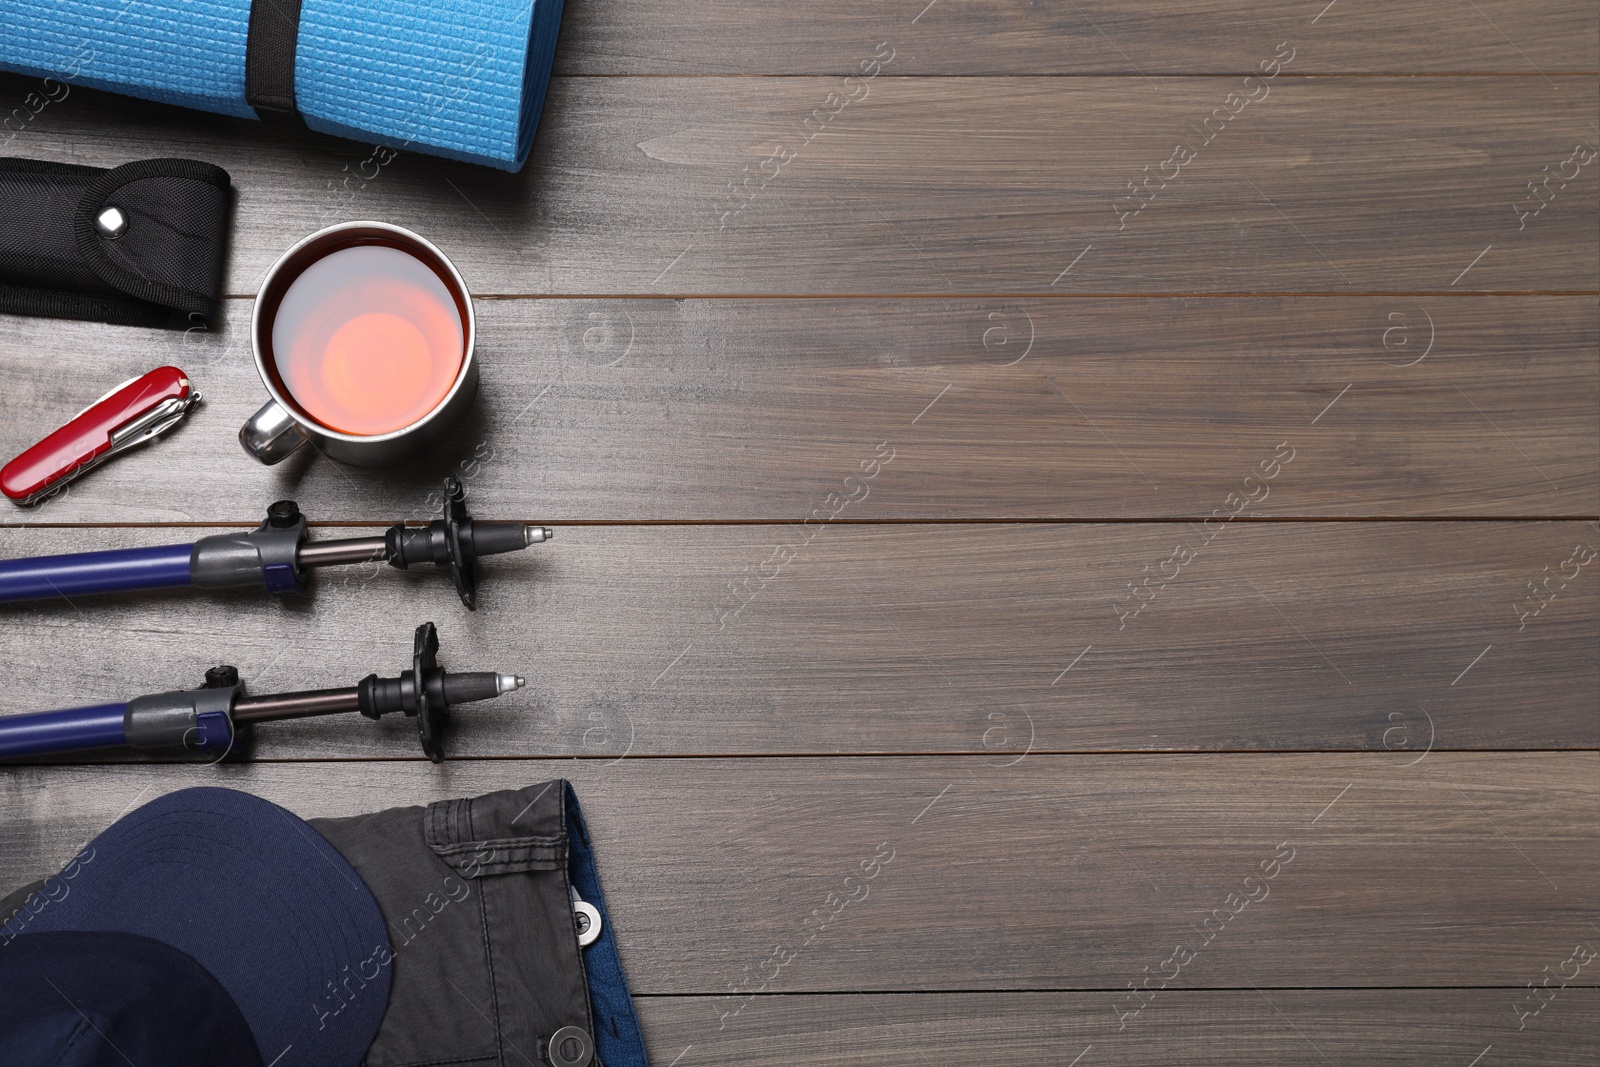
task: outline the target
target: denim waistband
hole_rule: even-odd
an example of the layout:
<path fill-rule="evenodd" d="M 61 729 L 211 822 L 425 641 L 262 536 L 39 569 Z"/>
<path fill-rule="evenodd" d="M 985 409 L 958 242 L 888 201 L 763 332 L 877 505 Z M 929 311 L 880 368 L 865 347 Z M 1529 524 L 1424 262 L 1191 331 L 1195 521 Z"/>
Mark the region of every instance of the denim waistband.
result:
<path fill-rule="evenodd" d="M 594 853 L 575 792 L 564 779 L 562 786 L 569 849 L 567 874 L 582 898 L 597 909 L 602 919 L 600 937 L 584 950 L 585 973 L 591 1008 L 595 1018 L 597 1052 L 604 1067 L 648 1067 L 648 1060 L 638 1020 L 618 952 L 614 929 L 604 898 Z"/>

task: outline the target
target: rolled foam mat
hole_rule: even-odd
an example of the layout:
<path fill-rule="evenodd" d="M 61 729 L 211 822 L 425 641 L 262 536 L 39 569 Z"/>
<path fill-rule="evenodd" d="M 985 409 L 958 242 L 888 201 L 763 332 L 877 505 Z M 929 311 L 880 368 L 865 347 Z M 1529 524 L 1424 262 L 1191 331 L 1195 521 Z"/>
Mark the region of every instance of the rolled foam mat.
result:
<path fill-rule="evenodd" d="M 294 63 L 295 104 L 309 128 L 325 133 L 515 171 L 525 163 L 546 91 L 561 17 L 562 0 L 303 0 Z M 258 118 L 245 96 L 246 50 L 252 0 L 0 0 L 0 69 L 242 118 Z"/>

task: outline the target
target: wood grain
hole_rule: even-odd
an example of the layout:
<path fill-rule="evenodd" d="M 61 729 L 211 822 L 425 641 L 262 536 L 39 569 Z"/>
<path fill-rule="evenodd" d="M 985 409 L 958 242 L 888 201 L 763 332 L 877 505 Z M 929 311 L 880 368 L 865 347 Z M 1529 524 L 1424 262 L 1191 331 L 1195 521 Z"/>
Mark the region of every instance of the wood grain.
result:
<path fill-rule="evenodd" d="M 351 143 L 83 92 L 42 113 L 10 150 L 101 165 L 156 155 L 198 156 L 229 169 L 239 193 L 228 291 L 249 295 L 282 248 L 322 225 L 365 215 L 404 225 L 439 241 L 477 294 L 836 294 L 1595 291 L 1600 232 L 1595 163 L 1578 168 L 1535 218 L 1520 220 L 1515 206 L 1547 166 L 1558 171 L 1580 141 L 1594 148 L 1595 78 L 1277 78 L 1269 85 L 1217 78 L 1169 78 L 1158 92 L 1131 78 L 902 78 L 890 70 L 848 87 L 841 78 L 569 78 L 553 85 L 532 160 L 519 176 L 405 154 L 384 166 Z M 1159 177 L 1181 141 L 1196 155 L 1167 183 Z M 1236 117 L 1205 122 L 1226 102 Z"/>
<path fill-rule="evenodd" d="M 1408 1066 L 1423 1063 L 1466 1065 L 1492 1045 L 1482 1063 L 1585 1067 L 1593 1061 L 1596 1028 L 1600 1026 L 1600 996 L 1593 988 L 1569 988 L 1520 1031 L 1512 1007 L 1526 990 L 1289 990 L 1174 993 L 1135 1030 L 1108 1033 L 1106 996 L 1098 993 L 884 994 L 799 995 L 762 997 L 732 1027 L 717 1030 L 720 1006 L 715 998 L 641 998 L 637 1003 L 654 1062 L 682 1067 L 775 1067 L 798 1062 L 833 1067 L 923 1067 L 931 1063 L 1003 1063 L 1017 1067 L 1067 1067 L 1077 1055 L 1079 1067 L 1181 1063 L 1198 1067 L 1327 1067 L 1327 1063 Z"/>
<path fill-rule="evenodd" d="M 1190 525 L 852 526 L 826 529 L 806 545 L 793 527 L 561 527 L 553 544 L 483 564 L 480 610 L 464 612 L 444 575 L 375 569 L 327 571 L 314 600 L 274 603 L 262 595 L 157 594 L 3 606 L 9 652 L 7 713 L 88 704 L 198 685 L 206 667 L 231 662 L 255 693 L 349 685 L 371 671 L 394 675 L 408 662 L 412 630 L 425 619 L 438 622 L 447 667 L 524 673 L 528 690 L 461 710 L 449 749 L 461 756 L 590 756 L 796 753 L 969 752 L 1005 763 L 1030 751 L 1308 749 L 1394 750 L 1598 747 L 1600 563 L 1571 563 L 1575 544 L 1600 553 L 1600 534 L 1588 523 L 1271 524 L 1237 525 L 1203 548 Z M 409 722 L 348 716 L 263 726 L 259 754 L 270 757 L 421 757 Z M 176 542 L 208 530 L 4 530 L 0 556 Z M 1126 587 L 1169 559 L 1177 542 L 1198 553 L 1137 615 Z M 1566 571 L 1540 593 L 1550 602 L 1537 614 L 1527 584 Z M 785 544 L 797 552 L 783 567 L 771 562 Z"/>
<path fill-rule="evenodd" d="M 1265 49 L 1287 37 L 1314 52 L 1305 70 L 1315 73 L 1481 72 L 1523 75 L 1596 69 L 1600 21 L 1593 6 L 1566 0 L 1479 0 L 1473 5 L 1440 0 L 1383 5 L 1259 4 L 1241 0 L 1221 0 L 1197 8 L 1180 0 L 1098 0 L 1049 5 L 1008 0 L 863 5 L 845 0 L 751 6 L 734 0 L 711 0 L 691 5 L 662 0 L 602 4 L 568 0 L 556 69 L 566 74 L 798 74 L 851 73 L 882 39 L 894 42 L 900 73 L 924 75 L 973 74 L 1118 73 L 1132 76 L 1253 71 Z"/>
<path fill-rule="evenodd" d="M 478 307 L 483 384 L 476 411 L 447 444 L 421 463 L 375 472 L 338 467 L 307 452 L 276 468 L 263 468 L 236 445 L 235 430 L 266 398 L 248 349 L 249 300 L 232 300 L 222 331 L 190 334 L 11 318 L 0 336 L 0 453 L 13 454 L 117 383 L 166 361 L 186 369 L 207 402 L 162 443 L 108 464 L 45 505 L 4 515 L 10 523 L 254 521 L 269 500 L 292 495 L 313 519 L 387 521 L 411 516 L 452 467 L 466 480 L 479 515 L 560 521 L 804 520 L 886 443 L 896 456 L 844 519 L 1207 518 L 1286 440 L 1296 457 L 1249 516 L 1299 517 L 1590 515 L 1600 512 L 1600 315 L 1593 297 L 1349 298 L 642 300 L 480 300 Z"/>
<path fill-rule="evenodd" d="M 273 764 L 178 771 L 171 767 L 7 768 L 0 780 L 0 867 L 21 884 L 64 862 L 129 804 L 193 783 L 245 788 L 306 816 L 347 814 L 525 785 L 562 774 L 572 779 L 586 809 L 629 979 L 635 992 L 725 995 L 718 1010 L 734 1012 L 778 944 L 794 956 L 767 984 L 764 993 L 1101 989 L 1105 1033 L 1132 1004 L 1124 984 L 1158 972 L 1181 940 L 1195 953 L 1173 984 L 1178 988 L 1522 986 L 1566 960 L 1576 940 L 1594 944 L 1591 889 L 1600 867 L 1600 754 L 1435 754 L 1411 765 L 1397 754 L 1031 757 L 1006 769 L 980 758 L 494 761 Z M 1234 917 L 1200 927 L 1234 893 L 1257 896 Z M 1127 1029 L 1156 1021 L 1164 1005 L 1158 996 Z M 857 897 L 842 912 L 830 893 Z"/>
<path fill-rule="evenodd" d="M 1599 937 L 1592 901 L 1600 854 L 1600 586 L 1573 546 L 1600 547 L 1600 163 L 1531 191 L 1581 144 L 1595 146 L 1600 7 L 1568 0 L 1252 3 L 1241 0 L 914 0 L 902 5 L 567 0 L 558 67 L 530 166 L 514 175 L 78 90 L 2 138 L 4 154 L 104 165 L 173 154 L 226 166 L 239 191 L 224 324 L 190 335 L 0 317 L 0 452 L 11 454 L 119 381 L 166 361 L 188 369 L 208 399 L 182 431 L 1 522 L 0 556 L 189 540 L 294 495 L 328 535 L 430 516 L 445 472 L 463 474 L 479 516 L 557 523 L 554 544 L 486 563 L 481 611 L 466 614 L 437 574 L 327 572 L 313 602 L 172 595 L 0 607 L 7 714 L 195 684 L 206 667 L 232 659 L 256 692 L 338 684 L 403 666 L 416 622 L 439 621 L 447 667 L 521 670 L 529 689 L 461 712 L 445 765 L 421 763 L 404 723 L 328 719 L 264 728 L 255 763 L 209 767 L 115 755 L 0 767 L 0 891 L 54 870 L 128 807 L 189 784 L 242 787 L 309 816 L 351 814 L 569 776 L 583 798 L 653 1060 L 662 1065 L 882 1064 L 1592 1064 L 1600 1000 L 1590 968 L 1533 1017 L 1529 988 Z M 262 398 L 244 334 L 250 295 L 279 251 L 317 227 L 358 217 L 402 223 L 444 246 L 477 293 L 484 389 L 472 417 L 437 454 L 405 470 L 355 471 L 306 454 L 269 471 L 244 457 L 233 434 Z M 1165 972 L 1181 943 L 1196 953 L 1143 1010 L 1129 987 Z M 1293 49 L 1264 99 L 1244 76 Z M 34 85 L 0 74 L 0 111 Z M 1172 178 L 1175 144 L 1196 151 Z"/>

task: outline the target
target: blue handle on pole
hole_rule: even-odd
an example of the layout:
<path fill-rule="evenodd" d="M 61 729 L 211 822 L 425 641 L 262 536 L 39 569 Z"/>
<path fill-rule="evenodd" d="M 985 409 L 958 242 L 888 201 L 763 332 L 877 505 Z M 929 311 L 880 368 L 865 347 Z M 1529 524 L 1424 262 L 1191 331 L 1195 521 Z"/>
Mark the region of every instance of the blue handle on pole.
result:
<path fill-rule="evenodd" d="M 7 602 L 190 585 L 191 543 L 0 561 L 0 602 Z"/>
<path fill-rule="evenodd" d="M 0 759 L 73 750 L 119 746 L 125 744 L 124 725 L 125 702 L 0 717 Z"/>

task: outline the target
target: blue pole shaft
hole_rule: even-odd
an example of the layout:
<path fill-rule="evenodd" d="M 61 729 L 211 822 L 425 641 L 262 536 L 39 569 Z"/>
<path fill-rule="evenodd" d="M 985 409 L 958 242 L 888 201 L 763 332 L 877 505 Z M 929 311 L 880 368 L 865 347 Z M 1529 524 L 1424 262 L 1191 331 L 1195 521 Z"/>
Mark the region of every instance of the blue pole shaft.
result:
<path fill-rule="evenodd" d="M 108 704 L 0 717 L 0 759 L 85 749 L 124 745 L 124 703 Z"/>
<path fill-rule="evenodd" d="M 0 603 L 190 585 L 191 543 L 0 561 Z"/>

